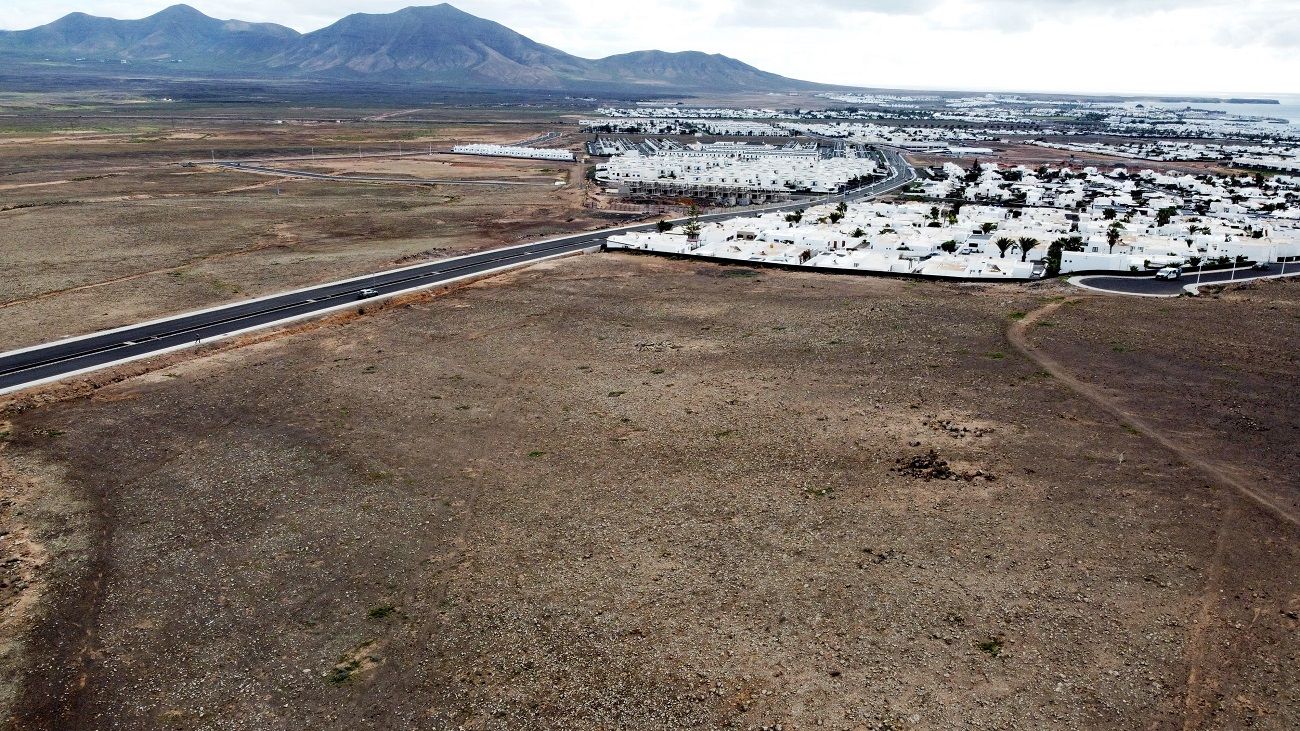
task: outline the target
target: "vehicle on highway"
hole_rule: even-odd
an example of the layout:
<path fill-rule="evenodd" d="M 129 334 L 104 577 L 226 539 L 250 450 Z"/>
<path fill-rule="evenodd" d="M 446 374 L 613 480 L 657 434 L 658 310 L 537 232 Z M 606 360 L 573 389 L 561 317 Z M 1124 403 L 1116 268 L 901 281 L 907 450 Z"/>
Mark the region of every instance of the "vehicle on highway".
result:
<path fill-rule="evenodd" d="M 366 299 L 375 297 L 379 295 L 379 290 L 372 288 L 363 288 L 358 293 L 358 299 Z"/>
<path fill-rule="evenodd" d="M 1175 267 L 1171 266 L 1162 268 L 1155 273 L 1155 278 L 1161 280 L 1176 280 L 1180 279 L 1182 275 L 1182 271 L 1181 267 Z"/>
<path fill-rule="evenodd" d="M 1268 262 L 1264 262 L 1256 262 L 1251 265 L 1251 269 L 1255 271 L 1267 271 L 1271 269 L 1271 264 Z"/>

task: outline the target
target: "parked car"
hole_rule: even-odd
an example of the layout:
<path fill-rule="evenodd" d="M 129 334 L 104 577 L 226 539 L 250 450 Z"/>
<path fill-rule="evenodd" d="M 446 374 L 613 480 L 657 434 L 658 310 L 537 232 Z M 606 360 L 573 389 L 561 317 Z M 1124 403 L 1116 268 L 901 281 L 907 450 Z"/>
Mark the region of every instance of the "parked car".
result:
<path fill-rule="evenodd" d="M 1181 267 L 1175 267 L 1171 266 L 1162 268 L 1155 273 L 1155 278 L 1161 280 L 1176 280 L 1180 279 L 1182 275 L 1182 271 Z"/>
<path fill-rule="evenodd" d="M 378 296 L 380 292 L 376 289 L 372 288 L 364 288 L 358 292 L 358 299 L 366 299 Z"/>

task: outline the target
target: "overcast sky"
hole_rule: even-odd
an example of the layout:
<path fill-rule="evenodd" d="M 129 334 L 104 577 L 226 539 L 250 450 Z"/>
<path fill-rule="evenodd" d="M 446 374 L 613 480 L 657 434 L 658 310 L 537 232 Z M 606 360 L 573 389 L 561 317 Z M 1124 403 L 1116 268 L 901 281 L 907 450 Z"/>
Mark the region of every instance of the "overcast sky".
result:
<path fill-rule="evenodd" d="M 851 85 L 906 88 L 1098 92 L 1224 93 L 1300 94 L 1300 0 L 458 0 L 452 3 L 464 10 L 497 21 L 537 40 L 580 56 L 596 57 L 639 49 L 694 50 L 727 54 L 767 70 L 798 78 Z M 195 0 L 189 3 L 213 17 L 276 22 L 307 32 L 353 12 L 388 12 L 412 4 L 406 0 Z M 121 18 L 141 18 L 172 3 L 165 0 L 0 0 L 0 28 L 17 29 L 42 24 L 74 10 Z"/>

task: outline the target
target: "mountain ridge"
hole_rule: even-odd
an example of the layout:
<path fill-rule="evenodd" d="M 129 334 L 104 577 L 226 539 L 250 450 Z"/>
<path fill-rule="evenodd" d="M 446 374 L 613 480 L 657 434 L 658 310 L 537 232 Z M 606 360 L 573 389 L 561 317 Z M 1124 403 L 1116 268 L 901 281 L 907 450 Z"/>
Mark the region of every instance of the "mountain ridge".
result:
<path fill-rule="evenodd" d="M 239 73 L 268 78 L 334 78 L 463 87 L 560 91 L 613 86 L 651 90 L 718 91 L 791 91 L 833 88 L 769 73 L 724 55 L 699 52 L 636 51 L 589 60 L 535 41 L 503 25 L 444 4 L 409 7 L 387 14 L 353 13 L 326 27 L 305 34 L 278 24 L 215 19 L 188 5 L 174 5 L 139 20 L 119 20 L 74 12 L 43 26 L 20 31 L 0 31 L 0 58 L 30 63 L 68 64 L 89 60 L 145 65 L 172 74 L 191 72 Z"/>

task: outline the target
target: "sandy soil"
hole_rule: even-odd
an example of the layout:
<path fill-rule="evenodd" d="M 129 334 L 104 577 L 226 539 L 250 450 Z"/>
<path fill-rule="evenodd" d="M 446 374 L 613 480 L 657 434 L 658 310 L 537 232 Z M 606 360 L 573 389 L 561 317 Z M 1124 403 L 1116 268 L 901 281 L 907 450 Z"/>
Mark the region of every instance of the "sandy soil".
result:
<path fill-rule="evenodd" d="M 22 652 L 14 720 L 19 728 L 331 728 L 604 729 L 1294 728 L 1300 721 L 1295 685 L 1298 533 L 1055 379 L 1008 343 L 1007 327 L 1071 291 L 1059 287 L 953 286 L 732 268 L 601 254 L 547 263 L 454 292 L 155 371 L 64 403 L 11 402 L 4 467 L 30 487 L 14 522 L 48 553 L 20 596 L 38 596 Z M 1207 459 L 1293 501 L 1295 469 L 1295 325 L 1300 293 L 1293 284 L 1196 301 L 1080 298 L 1030 328 L 1031 345 L 1091 383 L 1136 382 L 1123 406 L 1198 446 Z M 1140 339 L 1158 317 L 1171 334 Z M 1230 417 L 1267 427 L 1244 436 Z"/>

